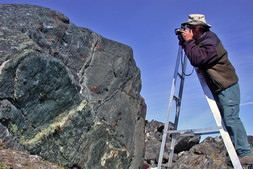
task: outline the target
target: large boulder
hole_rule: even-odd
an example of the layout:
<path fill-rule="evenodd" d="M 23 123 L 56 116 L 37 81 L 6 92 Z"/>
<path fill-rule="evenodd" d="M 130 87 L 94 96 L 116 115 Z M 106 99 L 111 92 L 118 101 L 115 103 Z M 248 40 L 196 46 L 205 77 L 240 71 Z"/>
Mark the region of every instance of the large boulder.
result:
<path fill-rule="evenodd" d="M 28 5 L 0 4 L 0 11 L 0 131 L 0 137 L 5 147 L 29 152 L 31 154 L 38 155 L 54 163 L 60 163 L 69 167 L 90 168 L 138 168 L 143 166 L 144 144 L 144 131 L 146 108 L 144 100 L 140 95 L 141 85 L 140 72 L 135 63 L 132 50 L 129 46 L 104 38 L 100 35 L 88 29 L 76 26 L 63 14 L 43 7 Z"/>

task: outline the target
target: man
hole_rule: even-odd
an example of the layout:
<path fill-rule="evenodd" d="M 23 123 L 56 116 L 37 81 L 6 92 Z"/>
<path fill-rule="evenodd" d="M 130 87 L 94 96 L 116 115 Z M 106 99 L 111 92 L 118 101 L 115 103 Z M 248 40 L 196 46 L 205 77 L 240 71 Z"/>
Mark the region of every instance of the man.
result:
<path fill-rule="evenodd" d="M 238 155 L 242 164 L 242 165 L 249 164 L 253 164 L 253 157 L 250 146 L 248 142 L 246 132 L 242 123 L 239 117 L 240 92 L 237 75 L 233 66 L 228 59 L 228 55 L 221 42 L 218 37 L 214 33 L 210 31 L 211 25 L 207 24 L 204 15 L 200 14 L 190 14 L 187 22 L 181 24 L 183 26 L 187 25 L 190 29 L 190 31 L 186 29 L 181 31 L 181 35 L 184 41 L 183 43 L 184 49 L 192 65 L 196 67 L 199 67 L 202 72 L 209 87 L 213 94 L 217 104 L 219 108 L 224 122 L 229 133 Z"/>

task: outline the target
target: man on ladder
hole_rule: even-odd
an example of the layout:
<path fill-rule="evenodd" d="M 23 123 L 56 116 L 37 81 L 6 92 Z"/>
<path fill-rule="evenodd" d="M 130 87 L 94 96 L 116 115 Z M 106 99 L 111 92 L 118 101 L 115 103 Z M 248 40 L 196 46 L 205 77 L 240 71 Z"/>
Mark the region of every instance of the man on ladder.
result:
<path fill-rule="evenodd" d="M 253 157 L 250 146 L 248 142 L 246 132 L 242 123 L 239 117 L 240 93 L 237 75 L 233 66 L 228 59 L 228 55 L 221 42 L 217 36 L 212 32 L 208 29 L 212 26 L 207 24 L 204 15 L 198 14 L 190 14 L 187 22 L 182 23 L 182 27 L 188 27 L 189 30 L 185 29 L 181 30 L 181 44 L 183 47 L 188 58 L 193 66 L 198 67 L 201 71 L 203 75 L 205 80 L 213 94 L 215 100 L 219 108 L 222 117 L 230 136 L 233 143 L 242 165 L 246 165 L 253 164 Z"/>

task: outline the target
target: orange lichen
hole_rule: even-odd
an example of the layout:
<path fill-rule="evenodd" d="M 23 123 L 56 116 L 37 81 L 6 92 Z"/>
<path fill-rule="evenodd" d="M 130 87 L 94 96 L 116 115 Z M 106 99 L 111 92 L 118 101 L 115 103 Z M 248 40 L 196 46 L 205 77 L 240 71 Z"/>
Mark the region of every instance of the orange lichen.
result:
<path fill-rule="evenodd" d="M 59 133 L 63 131 L 63 128 L 60 126 L 58 126 L 58 131 Z"/>

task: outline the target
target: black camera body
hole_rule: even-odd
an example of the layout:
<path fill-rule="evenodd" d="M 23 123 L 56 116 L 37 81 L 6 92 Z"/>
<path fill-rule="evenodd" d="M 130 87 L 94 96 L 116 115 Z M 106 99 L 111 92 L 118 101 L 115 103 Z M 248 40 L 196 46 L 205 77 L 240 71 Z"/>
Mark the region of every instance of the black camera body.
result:
<path fill-rule="evenodd" d="M 181 28 L 176 28 L 175 30 L 175 34 L 178 35 L 182 33 L 182 31 L 186 30 L 190 31 L 191 30 L 189 25 L 182 25 Z"/>
<path fill-rule="evenodd" d="M 184 40 L 182 36 L 182 31 L 186 30 L 191 31 L 190 26 L 188 25 L 182 25 L 181 28 L 176 28 L 175 30 L 175 34 L 178 35 L 178 38 L 180 42 L 184 42 Z"/>

